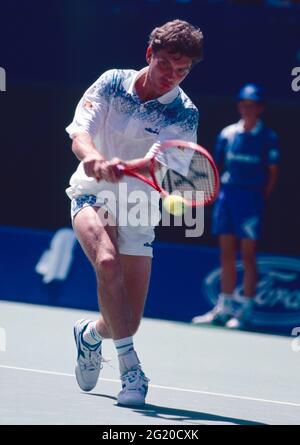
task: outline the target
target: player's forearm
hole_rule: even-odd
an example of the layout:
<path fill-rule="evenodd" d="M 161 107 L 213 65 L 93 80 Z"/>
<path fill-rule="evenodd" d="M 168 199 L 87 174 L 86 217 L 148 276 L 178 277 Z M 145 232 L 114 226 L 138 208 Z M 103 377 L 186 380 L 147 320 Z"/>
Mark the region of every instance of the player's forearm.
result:
<path fill-rule="evenodd" d="M 104 160 L 104 159 L 96 148 L 94 143 L 90 135 L 86 133 L 80 133 L 75 136 L 73 140 L 72 146 L 72 150 L 76 157 L 81 161 L 86 158 L 90 156 L 96 157 L 96 158 L 100 160 Z"/>
<path fill-rule="evenodd" d="M 135 170 L 137 169 L 139 173 L 144 174 L 145 174 L 149 173 L 150 159 L 147 159 L 145 163 L 145 158 L 137 158 L 139 159 L 129 160 L 131 161 L 126 161 L 126 167 L 130 169 Z"/>

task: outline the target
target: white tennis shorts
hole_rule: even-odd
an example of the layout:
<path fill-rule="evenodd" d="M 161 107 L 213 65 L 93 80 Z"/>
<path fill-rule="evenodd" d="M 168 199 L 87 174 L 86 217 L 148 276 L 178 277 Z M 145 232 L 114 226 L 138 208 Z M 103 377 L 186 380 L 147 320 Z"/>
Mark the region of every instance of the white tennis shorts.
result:
<path fill-rule="evenodd" d="M 114 218 L 117 228 L 119 252 L 122 254 L 153 257 L 153 250 L 152 246 L 155 236 L 154 229 L 156 225 L 141 225 L 132 224 L 132 222 L 126 215 L 130 214 L 131 205 L 127 203 L 121 206 L 117 205 L 113 206 L 106 200 L 101 199 L 99 196 L 91 194 L 86 194 L 73 197 L 71 201 L 71 217 L 73 221 L 78 212 L 85 207 L 89 206 L 98 207 L 108 211 Z"/>

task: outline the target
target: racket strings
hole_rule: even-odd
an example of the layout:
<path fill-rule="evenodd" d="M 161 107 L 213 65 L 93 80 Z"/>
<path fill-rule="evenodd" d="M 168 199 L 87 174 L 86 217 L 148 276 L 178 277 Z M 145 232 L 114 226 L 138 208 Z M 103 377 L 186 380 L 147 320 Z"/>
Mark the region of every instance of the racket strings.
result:
<path fill-rule="evenodd" d="M 211 201 L 215 193 L 216 187 L 216 180 L 213 168 L 207 157 L 197 151 L 193 151 L 192 156 L 186 165 L 184 175 L 182 169 L 175 170 L 175 168 L 169 168 L 166 173 L 162 181 L 162 187 L 169 193 L 177 193 L 184 197 L 187 201 L 194 205 L 197 203 L 206 203 Z"/>

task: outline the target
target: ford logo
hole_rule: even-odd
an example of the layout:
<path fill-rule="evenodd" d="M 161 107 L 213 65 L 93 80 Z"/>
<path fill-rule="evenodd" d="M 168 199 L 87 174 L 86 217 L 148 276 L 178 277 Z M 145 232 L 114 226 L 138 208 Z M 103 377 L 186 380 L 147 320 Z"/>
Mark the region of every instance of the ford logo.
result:
<path fill-rule="evenodd" d="M 252 325 L 262 326 L 293 327 L 299 325 L 300 321 L 300 259 L 290 257 L 274 256 L 258 256 L 257 260 L 258 268 L 258 278 L 257 291 L 255 297 L 255 304 L 251 321 Z M 220 289 L 220 268 L 212 271 L 204 280 L 204 293 L 211 303 L 215 306 Z M 238 285 L 233 295 L 238 296 L 242 294 L 242 286 L 243 266 L 241 261 L 237 261 Z"/>

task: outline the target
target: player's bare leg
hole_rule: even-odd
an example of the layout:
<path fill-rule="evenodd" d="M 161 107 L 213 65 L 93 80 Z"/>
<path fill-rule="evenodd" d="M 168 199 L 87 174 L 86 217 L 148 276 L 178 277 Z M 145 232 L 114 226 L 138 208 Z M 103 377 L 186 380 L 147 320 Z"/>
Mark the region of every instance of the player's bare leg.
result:
<path fill-rule="evenodd" d="M 118 402 L 122 404 L 133 404 L 140 405 L 144 403 L 148 385 L 148 381 L 141 369 L 139 360 L 134 350 L 132 336 L 137 330 L 142 316 L 149 283 L 151 268 L 151 258 L 142 256 L 120 255 L 118 251 L 117 240 L 117 230 L 115 226 L 107 223 L 107 215 L 104 210 L 87 206 L 78 213 L 74 221 L 74 230 L 83 249 L 90 260 L 95 270 L 97 279 L 99 304 L 101 308 L 101 315 L 95 325 L 94 338 L 98 335 L 100 340 L 104 338 L 113 337 L 118 353 L 123 389 L 118 396 Z"/>
<path fill-rule="evenodd" d="M 107 224 L 107 213 L 100 208 L 86 207 L 81 210 L 76 216 L 73 225 L 77 238 L 86 254 L 93 266 L 96 274 L 99 302 L 101 306 L 102 315 L 97 325 L 100 335 L 105 338 L 111 337 L 114 339 L 123 338 L 131 335 L 132 330 L 131 323 L 132 315 L 131 315 L 123 279 L 122 267 L 117 245 L 117 229 L 113 222 L 113 218 L 110 217 L 110 224 Z"/>
<path fill-rule="evenodd" d="M 132 335 L 137 332 L 143 313 L 149 285 L 151 272 L 152 258 L 148 256 L 143 256 L 125 255 L 121 254 L 120 257 L 123 275 L 123 280 L 126 291 L 131 314 L 131 323 Z"/>
<path fill-rule="evenodd" d="M 132 335 L 137 331 L 143 314 L 149 284 L 151 269 L 151 257 L 146 256 L 120 255 L 124 280 L 124 285 L 126 289 L 128 299 L 128 303 L 130 307 Z M 122 390 L 118 395 L 118 403 L 122 405 L 141 405 L 144 403 L 148 388 L 148 380 L 141 369 L 140 362 L 133 348 L 130 344 L 131 338 L 115 341 L 115 345 L 117 349 L 119 361 L 120 372 L 122 383 Z"/>
<path fill-rule="evenodd" d="M 96 325 L 99 332 L 103 338 L 112 338 L 117 339 L 132 335 L 137 331 L 143 312 L 145 301 L 147 295 L 151 270 L 151 257 L 128 255 L 120 255 L 117 248 L 116 227 L 104 226 L 101 222 L 101 209 L 88 207 L 80 211 L 74 222 L 74 229 L 82 247 L 95 269 L 98 284 L 99 305 L 103 314 L 99 318 Z"/>
<path fill-rule="evenodd" d="M 90 320 L 78 320 L 74 327 L 74 334 L 77 350 L 77 361 L 75 369 L 75 373 L 78 384 L 83 391 L 89 391 L 94 388 L 98 380 L 102 362 L 102 339 L 109 337 L 121 338 L 130 335 L 130 320 L 129 309 L 126 303 L 125 290 L 122 284 L 122 277 L 120 260 L 117 247 L 117 230 L 113 224 L 106 224 L 104 210 L 91 207 L 85 207 L 74 217 L 73 227 L 81 246 L 95 269 L 97 282 L 102 284 L 101 318 L 103 318 L 102 329 L 99 333 L 96 327 L 96 323 Z M 112 301 L 115 306 L 115 320 L 110 324 L 113 317 L 112 308 Z M 114 322 L 119 323 L 117 327 Z"/>
<path fill-rule="evenodd" d="M 124 282 L 124 286 L 126 290 L 131 317 L 131 335 L 134 335 L 137 331 L 142 317 L 150 280 L 152 258 L 144 256 L 122 255 L 121 253 L 120 258 Z M 101 314 L 96 324 L 96 327 L 99 333 L 105 338 L 112 338 L 109 328 Z M 99 304 L 101 307 L 100 299 L 101 287 L 99 293 Z"/>

